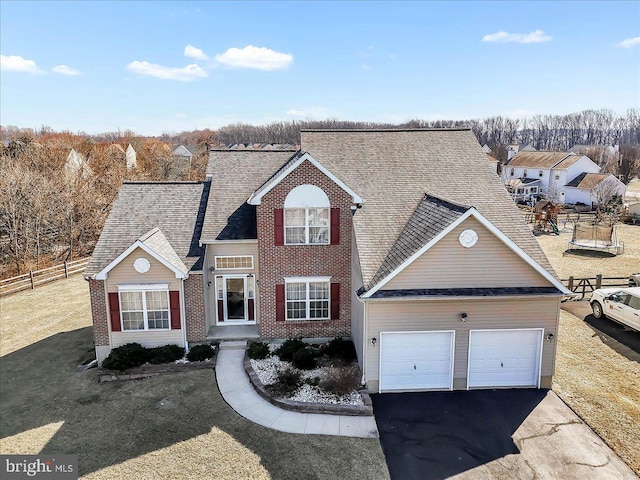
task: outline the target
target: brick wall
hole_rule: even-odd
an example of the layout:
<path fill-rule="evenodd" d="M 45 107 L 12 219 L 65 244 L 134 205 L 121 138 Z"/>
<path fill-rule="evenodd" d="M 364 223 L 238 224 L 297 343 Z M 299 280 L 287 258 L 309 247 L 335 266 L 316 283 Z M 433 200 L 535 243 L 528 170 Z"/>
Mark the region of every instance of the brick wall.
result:
<path fill-rule="evenodd" d="M 205 342 L 207 333 L 206 327 L 203 278 L 202 274 L 190 274 L 184 282 L 185 320 L 185 324 L 187 331 L 187 341 L 191 343 Z"/>
<path fill-rule="evenodd" d="M 351 270 L 350 272 L 352 225 L 351 210 L 352 198 L 310 162 L 306 161 L 262 198 L 262 203 L 257 208 L 258 250 L 259 260 L 259 281 L 258 292 L 260 304 L 260 333 L 262 338 L 278 338 L 301 337 L 314 338 L 342 336 L 349 338 L 350 334 Z M 329 198 L 332 208 L 340 207 L 340 245 L 294 245 L 274 246 L 274 208 L 283 208 L 285 197 L 293 188 L 303 184 L 312 184 L 322 189 Z M 316 321 L 276 321 L 276 284 L 284 284 L 284 276 L 331 276 L 331 283 L 340 283 L 340 314 L 338 320 Z"/>
<path fill-rule="evenodd" d="M 90 278 L 89 283 L 90 298 L 94 332 L 94 341 L 96 346 L 109 346 L 109 315 L 106 303 L 106 299 L 104 287 L 104 281 L 91 279 Z"/>

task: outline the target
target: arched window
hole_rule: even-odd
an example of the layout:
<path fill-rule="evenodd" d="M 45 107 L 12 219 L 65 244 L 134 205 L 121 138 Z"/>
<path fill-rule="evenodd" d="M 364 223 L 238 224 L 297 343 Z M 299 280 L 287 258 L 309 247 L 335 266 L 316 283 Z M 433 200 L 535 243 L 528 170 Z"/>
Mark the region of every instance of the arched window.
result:
<path fill-rule="evenodd" d="M 330 206 L 329 198 L 323 190 L 313 185 L 306 184 L 293 188 L 287 196 L 284 203 L 285 244 L 329 244 Z"/>

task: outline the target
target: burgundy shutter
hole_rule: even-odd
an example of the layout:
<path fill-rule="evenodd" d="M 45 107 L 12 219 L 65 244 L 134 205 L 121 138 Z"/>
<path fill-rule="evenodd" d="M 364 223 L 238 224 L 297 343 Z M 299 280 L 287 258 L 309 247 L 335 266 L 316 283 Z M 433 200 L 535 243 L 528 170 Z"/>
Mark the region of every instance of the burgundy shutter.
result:
<path fill-rule="evenodd" d="M 276 284 L 276 321 L 285 321 L 285 284 Z"/>
<path fill-rule="evenodd" d="M 331 320 L 336 320 L 340 318 L 340 283 L 331 283 Z"/>
<path fill-rule="evenodd" d="M 338 245 L 340 242 L 340 208 L 331 208 L 330 229 L 330 245 Z"/>
<path fill-rule="evenodd" d="M 284 245 L 284 228 L 283 213 L 283 209 L 274 209 L 274 245 L 279 246 Z"/>
<path fill-rule="evenodd" d="M 248 319 L 249 321 L 253 321 L 255 317 L 254 316 L 254 299 L 248 299 Z"/>
<path fill-rule="evenodd" d="M 119 304 L 119 297 L 118 293 L 108 293 L 109 303 L 109 308 L 110 314 L 111 328 L 112 332 L 117 332 L 121 331 L 120 313 Z"/>
<path fill-rule="evenodd" d="M 179 291 L 169 291 L 170 310 L 171 324 L 171 329 L 181 329 L 180 306 L 180 300 Z"/>

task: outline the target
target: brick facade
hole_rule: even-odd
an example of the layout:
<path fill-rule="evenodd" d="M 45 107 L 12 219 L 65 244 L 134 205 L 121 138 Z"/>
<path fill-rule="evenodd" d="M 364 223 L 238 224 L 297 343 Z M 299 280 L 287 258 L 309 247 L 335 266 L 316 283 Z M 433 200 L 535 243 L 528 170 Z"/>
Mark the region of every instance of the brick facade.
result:
<path fill-rule="evenodd" d="M 257 206 L 257 219 L 259 266 L 259 280 L 258 291 L 260 306 L 260 334 L 262 338 L 288 338 L 293 337 L 320 338 L 340 336 L 350 337 L 351 295 L 351 252 L 352 222 L 351 213 L 352 197 L 308 161 L 305 161 L 262 198 L 262 204 Z M 274 245 L 274 209 L 283 207 L 286 196 L 293 188 L 303 184 L 310 184 L 319 187 L 327 194 L 332 208 L 340 207 L 340 243 L 336 245 Z M 284 284 L 284 276 L 331 276 L 331 283 L 340 283 L 340 311 L 339 318 L 335 320 L 311 321 L 276 321 L 276 284 Z"/>
<path fill-rule="evenodd" d="M 185 322 L 188 343 L 196 343 L 205 342 L 207 334 L 205 312 L 205 304 L 203 278 L 202 274 L 190 274 L 184 282 Z"/>
<path fill-rule="evenodd" d="M 109 346 L 109 314 L 107 308 L 104 281 L 100 280 L 89 279 L 89 286 L 94 335 L 94 342 L 96 346 Z"/>

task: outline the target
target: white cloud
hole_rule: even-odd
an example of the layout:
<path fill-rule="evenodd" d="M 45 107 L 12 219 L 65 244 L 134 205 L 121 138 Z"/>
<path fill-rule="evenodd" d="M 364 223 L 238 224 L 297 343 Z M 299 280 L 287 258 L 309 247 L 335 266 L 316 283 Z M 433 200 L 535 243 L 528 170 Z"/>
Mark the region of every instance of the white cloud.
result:
<path fill-rule="evenodd" d="M 291 117 L 308 118 L 327 118 L 329 115 L 329 110 L 325 107 L 312 107 L 305 109 L 289 109 L 285 111 L 286 115 Z"/>
<path fill-rule="evenodd" d="M 485 35 L 482 39 L 483 42 L 494 42 L 507 43 L 512 42 L 528 44 L 531 43 L 539 43 L 551 41 L 552 37 L 546 34 L 541 30 L 536 30 L 528 34 L 510 33 L 503 31 L 499 31 L 495 33 Z"/>
<path fill-rule="evenodd" d="M 81 72 L 75 69 L 69 67 L 65 65 L 57 65 L 52 68 L 52 72 L 64 75 L 73 76 L 81 75 Z"/>
<path fill-rule="evenodd" d="M 202 50 L 189 44 L 185 47 L 184 52 L 184 56 L 186 57 L 195 59 L 200 60 L 207 60 L 210 58 Z"/>
<path fill-rule="evenodd" d="M 258 47 L 249 45 L 241 49 L 237 48 L 230 48 L 222 54 L 218 54 L 214 57 L 216 61 L 230 68 L 245 68 L 269 71 L 281 69 L 287 69 L 293 61 L 293 55 L 285 53 L 277 52 L 265 47 Z"/>
<path fill-rule="evenodd" d="M 616 46 L 624 48 L 630 48 L 636 45 L 640 45 L 640 36 L 636 37 L 634 37 L 626 39 L 617 44 Z"/>
<path fill-rule="evenodd" d="M 143 61 L 133 61 L 127 65 L 126 69 L 138 74 L 150 76 L 161 79 L 170 80 L 175 80 L 188 82 L 200 78 L 206 78 L 209 74 L 197 64 L 190 64 L 182 68 L 174 67 L 168 67 Z"/>
<path fill-rule="evenodd" d="M 37 67 L 36 63 L 32 60 L 26 59 L 20 56 L 10 56 L 0 55 L 0 70 L 5 71 L 11 71 L 18 72 L 35 74 L 39 74 L 44 73 L 41 69 Z"/>

